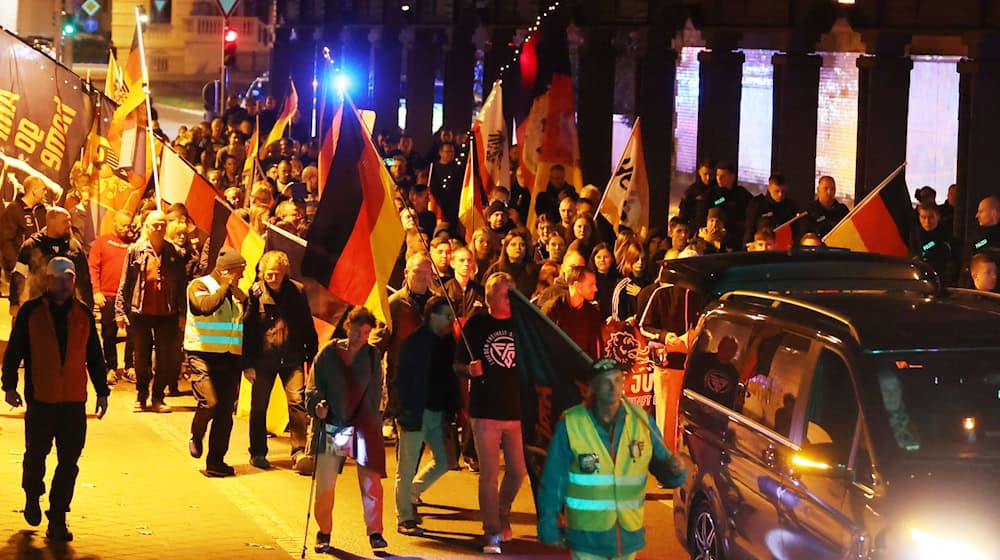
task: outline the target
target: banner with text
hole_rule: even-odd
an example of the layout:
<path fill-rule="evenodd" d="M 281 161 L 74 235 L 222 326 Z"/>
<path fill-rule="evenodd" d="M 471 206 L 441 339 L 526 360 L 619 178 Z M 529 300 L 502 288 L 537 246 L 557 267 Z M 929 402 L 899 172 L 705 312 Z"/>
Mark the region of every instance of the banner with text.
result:
<path fill-rule="evenodd" d="M 79 158 L 93 122 L 94 102 L 83 80 L 74 73 L 6 31 L 0 31 L 0 150 L 6 159 L 18 160 L 65 188 L 69 185 L 70 169 Z"/>

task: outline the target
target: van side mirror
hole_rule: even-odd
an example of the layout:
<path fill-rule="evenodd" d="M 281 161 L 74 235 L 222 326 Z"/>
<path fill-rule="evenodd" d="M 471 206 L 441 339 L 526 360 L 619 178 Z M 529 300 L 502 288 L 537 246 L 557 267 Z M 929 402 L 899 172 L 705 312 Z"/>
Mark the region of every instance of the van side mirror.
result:
<path fill-rule="evenodd" d="M 835 479 L 852 480 L 854 476 L 854 471 L 846 466 L 837 465 L 833 465 L 823 461 L 818 458 L 814 458 L 804 453 L 800 452 L 793 455 L 790 462 L 790 473 L 793 478 L 798 478 L 798 475 L 805 474 Z"/>

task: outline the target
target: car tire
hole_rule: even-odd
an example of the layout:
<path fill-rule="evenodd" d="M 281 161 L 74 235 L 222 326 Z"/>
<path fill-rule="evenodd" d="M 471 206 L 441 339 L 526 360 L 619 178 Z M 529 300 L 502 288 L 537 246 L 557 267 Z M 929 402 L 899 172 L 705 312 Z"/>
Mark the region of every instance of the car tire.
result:
<path fill-rule="evenodd" d="M 692 560 L 724 560 L 721 526 L 711 510 L 707 501 L 701 499 L 695 505 L 689 518 L 688 537 L 688 547 Z"/>

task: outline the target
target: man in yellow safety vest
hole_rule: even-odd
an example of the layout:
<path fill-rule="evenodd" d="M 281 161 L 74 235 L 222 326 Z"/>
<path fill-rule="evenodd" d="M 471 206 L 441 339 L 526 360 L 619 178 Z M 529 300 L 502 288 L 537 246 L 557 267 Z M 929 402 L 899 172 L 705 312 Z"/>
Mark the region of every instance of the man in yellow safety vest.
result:
<path fill-rule="evenodd" d="M 620 559 L 632 560 L 645 545 L 643 517 L 647 473 L 651 473 L 666 487 L 677 487 L 686 479 L 687 471 L 664 445 L 662 436 L 652 417 L 623 397 L 624 367 L 615 360 L 606 358 L 594 363 L 589 373 L 590 402 L 567 409 L 556 427 L 548 452 L 538 498 L 538 534 L 541 541 L 550 545 L 570 548 L 574 560 Z M 565 509 L 567 527 L 564 532 L 559 526 L 558 517 Z"/>

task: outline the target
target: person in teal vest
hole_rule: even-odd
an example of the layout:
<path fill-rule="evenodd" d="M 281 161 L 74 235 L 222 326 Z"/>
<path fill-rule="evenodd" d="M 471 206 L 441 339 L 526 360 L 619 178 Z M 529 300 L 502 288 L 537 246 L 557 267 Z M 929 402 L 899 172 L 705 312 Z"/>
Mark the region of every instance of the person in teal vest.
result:
<path fill-rule="evenodd" d="M 624 398 L 625 368 L 616 360 L 605 358 L 594 363 L 589 372 L 589 402 L 567 409 L 557 425 L 550 445 L 537 499 L 539 540 L 550 545 L 570 549 L 574 560 L 632 560 L 645 545 L 643 516 L 647 477 L 650 472 L 665 487 L 675 488 L 685 482 L 687 471 L 667 448 L 653 417 Z M 567 524 L 565 530 L 559 527 L 558 518 L 565 511 Z"/>
<path fill-rule="evenodd" d="M 238 286 L 239 279 L 243 277 L 246 262 L 240 253 L 229 247 L 223 247 L 219 252 L 213 273 L 192 280 L 187 287 L 188 301 L 183 343 L 197 407 L 191 425 L 191 435 L 188 448 L 192 457 L 199 458 L 203 455 L 203 440 L 211 422 L 205 474 L 210 477 L 223 477 L 235 475 L 235 469 L 223 461 L 229 446 L 233 422 L 233 416 L 242 370 L 243 322 L 243 303 L 248 297 Z"/>

